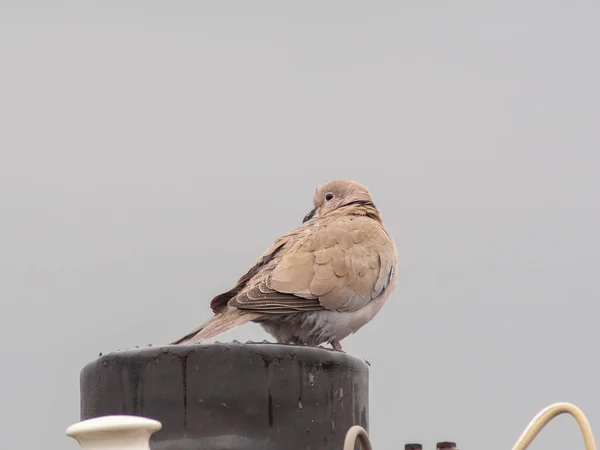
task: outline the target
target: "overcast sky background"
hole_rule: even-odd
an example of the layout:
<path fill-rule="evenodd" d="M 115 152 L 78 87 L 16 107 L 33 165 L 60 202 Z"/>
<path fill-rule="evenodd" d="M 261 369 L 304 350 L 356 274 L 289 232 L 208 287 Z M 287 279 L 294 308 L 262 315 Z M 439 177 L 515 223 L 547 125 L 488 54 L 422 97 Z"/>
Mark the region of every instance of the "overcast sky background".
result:
<path fill-rule="evenodd" d="M 437 2 L 434 8 L 419 2 L 172 2 L 56 3 L 40 2 L 3 2 L 0 7 L 0 335 L 2 356 L 0 425 L 5 448 L 75 449 L 77 444 L 64 436 L 65 427 L 79 420 L 79 370 L 100 353 L 140 345 L 166 343 L 209 317 L 209 299 L 231 286 L 246 268 L 276 237 L 298 226 L 310 207 L 315 186 L 337 178 L 351 178 L 369 186 L 400 251 L 398 290 L 373 322 L 343 342 L 346 351 L 371 361 L 370 433 L 376 450 L 399 449 L 407 441 L 421 442 L 430 450 L 438 440 L 455 440 L 462 449 L 509 450 L 532 417 L 551 402 L 568 401 L 580 406 L 600 434 L 598 337 L 600 246 L 599 228 L 600 6 L 595 2 L 495 2 Z M 562 415 L 543 431 L 531 448 L 584 448 L 574 421 Z M 268 335 L 252 323 L 221 338 L 259 341 Z"/>

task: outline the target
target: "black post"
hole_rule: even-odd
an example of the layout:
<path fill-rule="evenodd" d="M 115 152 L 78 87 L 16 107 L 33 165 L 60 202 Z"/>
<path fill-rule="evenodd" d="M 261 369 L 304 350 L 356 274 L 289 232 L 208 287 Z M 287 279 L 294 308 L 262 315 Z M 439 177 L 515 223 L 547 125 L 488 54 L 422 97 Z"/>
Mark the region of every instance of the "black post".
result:
<path fill-rule="evenodd" d="M 208 345 L 153 347 L 110 353 L 86 365 L 81 373 L 81 420 L 107 415 L 124 414 L 148 417 L 161 421 L 163 428 L 152 436 L 151 450 L 273 450 L 342 449 L 346 433 L 351 426 L 360 425 L 368 431 L 368 366 L 365 361 L 345 353 L 322 348 L 259 343 L 217 343 Z"/>
<path fill-rule="evenodd" d="M 418 443 L 408 443 L 404 445 L 405 450 L 422 450 L 422 444 Z"/>
<path fill-rule="evenodd" d="M 436 445 L 436 450 L 456 450 L 456 444 L 455 442 L 447 441 L 441 441 L 443 442 L 438 442 Z"/>

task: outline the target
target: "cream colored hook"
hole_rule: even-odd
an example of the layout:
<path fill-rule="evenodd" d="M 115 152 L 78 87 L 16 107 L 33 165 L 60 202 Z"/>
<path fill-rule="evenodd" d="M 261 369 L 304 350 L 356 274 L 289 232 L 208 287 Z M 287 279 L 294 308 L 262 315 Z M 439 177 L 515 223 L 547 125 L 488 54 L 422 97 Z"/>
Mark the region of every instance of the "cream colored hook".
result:
<path fill-rule="evenodd" d="M 579 408 L 572 404 L 568 403 L 556 403 L 547 407 L 538 413 L 532 420 L 522 434 L 513 448 L 513 450 L 525 450 L 540 432 L 552 419 L 561 414 L 567 413 L 573 416 L 577 422 L 583 435 L 586 450 L 596 450 L 593 434 L 589 422 L 583 412 Z"/>
<path fill-rule="evenodd" d="M 372 446 L 368 434 L 364 428 L 358 425 L 353 425 L 348 431 L 344 443 L 343 450 L 354 450 L 357 438 L 359 441 L 362 449 L 367 450 L 372 450 Z"/>

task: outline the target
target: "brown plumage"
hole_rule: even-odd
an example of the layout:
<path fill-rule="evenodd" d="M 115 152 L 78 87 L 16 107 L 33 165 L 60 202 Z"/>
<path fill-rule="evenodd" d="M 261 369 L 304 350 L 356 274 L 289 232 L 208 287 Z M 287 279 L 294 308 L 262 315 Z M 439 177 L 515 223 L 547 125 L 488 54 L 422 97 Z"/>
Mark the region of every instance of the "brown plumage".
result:
<path fill-rule="evenodd" d="M 255 261 L 232 289 L 215 297 L 210 305 L 215 315 L 199 327 L 172 344 L 194 344 L 213 337 L 250 321 L 258 323 L 280 343 L 316 345 L 327 342 L 337 349 L 341 349 L 340 341 L 366 324 L 377 314 L 395 287 L 397 278 L 397 254 L 394 241 L 384 228 L 381 216 L 368 189 L 357 182 L 346 180 L 337 180 L 318 187 L 313 200 L 314 207 L 305 217 L 302 226 L 278 239 Z"/>

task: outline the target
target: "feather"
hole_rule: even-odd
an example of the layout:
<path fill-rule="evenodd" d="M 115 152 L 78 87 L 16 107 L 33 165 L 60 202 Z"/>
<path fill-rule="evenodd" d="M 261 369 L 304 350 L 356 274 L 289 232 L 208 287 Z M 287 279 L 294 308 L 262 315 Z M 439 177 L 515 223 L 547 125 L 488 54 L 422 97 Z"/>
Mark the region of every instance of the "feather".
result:
<path fill-rule="evenodd" d="M 202 325 L 193 330 L 181 338 L 171 343 L 174 344 L 187 344 L 189 345 L 198 343 L 216 336 L 260 317 L 262 314 L 241 311 L 233 308 L 228 308 L 227 310 L 210 318 Z"/>

